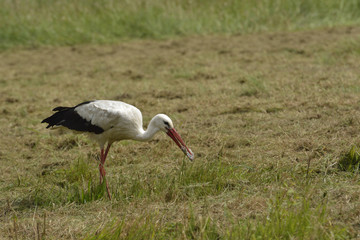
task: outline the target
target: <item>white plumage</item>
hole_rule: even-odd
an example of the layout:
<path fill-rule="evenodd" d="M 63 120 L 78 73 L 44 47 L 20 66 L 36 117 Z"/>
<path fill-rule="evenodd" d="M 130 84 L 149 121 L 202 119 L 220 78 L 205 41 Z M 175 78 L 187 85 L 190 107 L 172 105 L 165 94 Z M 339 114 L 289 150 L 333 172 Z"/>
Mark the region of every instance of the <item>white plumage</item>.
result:
<path fill-rule="evenodd" d="M 138 134 L 142 132 L 143 128 L 142 123 L 142 115 L 139 109 L 131 105 L 127 104 L 123 102 L 115 101 L 100 100 L 92 102 L 88 104 L 81 105 L 74 109 L 78 114 L 92 124 L 98 126 L 105 131 L 101 134 L 91 133 L 91 137 L 95 138 L 98 143 L 99 143 L 100 147 L 104 147 L 104 144 L 108 141 L 117 141 L 127 139 L 135 139 Z"/>
<path fill-rule="evenodd" d="M 113 142 L 128 139 L 140 141 L 149 141 L 159 130 L 167 133 L 187 156 L 191 160 L 195 159 L 193 153 L 186 145 L 174 128 L 171 119 L 164 114 L 159 114 L 153 117 L 145 131 L 143 128 L 142 115 L 140 110 L 133 106 L 123 102 L 106 100 L 97 100 L 95 101 L 90 101 L 79 104 L 74 107 L 57 107 L 52 110 L 57 112 L 42 121 L 48 124 L 47 128 L 55 126 L 63 126 L 76 131 L 87 132 L 91 138 L 98 142 L 100 149 L 100 162 L 99 166 L 100 176 L 100 183 L 105 176 L 104 164 L 110 147 Z M 107 183 L 107 190 L 109 198 L 111 197 Z M 103 148 L 107 142 L 107 148 Z"/>

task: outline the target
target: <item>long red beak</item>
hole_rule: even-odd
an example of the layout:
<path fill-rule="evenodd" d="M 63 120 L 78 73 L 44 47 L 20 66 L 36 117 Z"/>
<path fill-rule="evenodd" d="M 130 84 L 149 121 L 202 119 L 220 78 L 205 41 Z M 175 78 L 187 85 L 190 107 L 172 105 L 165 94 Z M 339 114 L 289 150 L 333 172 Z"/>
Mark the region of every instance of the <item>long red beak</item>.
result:
<path fill-rule="evenodd" d="M 192 151 L 186 145 L 180 136 L 174 128 L 172 128 L 167 131 L 167 135 L 171 137 L 173 140 L 184 153 L 192 162 L 194 159 L 194 155 Z"/>

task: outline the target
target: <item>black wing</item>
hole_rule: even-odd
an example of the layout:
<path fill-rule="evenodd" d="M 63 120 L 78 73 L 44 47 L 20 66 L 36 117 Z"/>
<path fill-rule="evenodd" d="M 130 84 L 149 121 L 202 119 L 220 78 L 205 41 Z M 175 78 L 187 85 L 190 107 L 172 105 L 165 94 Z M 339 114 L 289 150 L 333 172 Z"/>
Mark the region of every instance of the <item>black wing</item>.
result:
<path fill-rule="evenodd" d="M 76 107 L 90 103 L 93 101 L 88 101 L 79 104 L 74 107 L 57 107 L 52 110 L 57 112 L 53 114 L 53 115 L 43 120 L 41 123 L 48 123 L 48 126 L 45 128 L 49 128 L 53 126 L 63 126 L 73 130 L 85 132 L 92 132 L 96 134 L 100 134 L 101 133 L 105 130 L 98 126 L 94 125 L 89 121 L 88 121 L 80 116 L 75 110 Z"/>

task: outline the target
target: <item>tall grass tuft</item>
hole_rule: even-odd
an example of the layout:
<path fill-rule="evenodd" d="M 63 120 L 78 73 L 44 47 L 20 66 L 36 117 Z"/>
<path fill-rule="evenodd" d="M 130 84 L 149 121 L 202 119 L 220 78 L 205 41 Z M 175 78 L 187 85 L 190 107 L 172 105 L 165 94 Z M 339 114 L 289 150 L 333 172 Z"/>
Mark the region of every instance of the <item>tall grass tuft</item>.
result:
<path fill-rule="evenodd" d="M 344 154 L 343 155 L 340 159 L 338 163 L 339 168 L 344 171 L 350 171 L 359 170 L 360 162 L 360 148 L 356 146 L 352 146 L 350 150 Z"/>
<path fill-rule="evenodd" d="M 256 1 L 246 0 L 204 1 L 198 0 L 172 1 L 150 0 L 152 1 L 138 0 L 131 1 L 127 0 L 80 0 L 76 1 L 64 0 L 47 1 L 43 0 L 5 0 L 0 2 L 0 48 L 7 48 L 16 46 L 69 45 L 87 43 L 105 43 L 114 42 L 120 39 L 145 38 L 158 38 L 187 35 L 227 33 L 232 34 L 240 34 L 253 32 L 268 31 L 291 30 L 339 25 L 355 24 L 360 22 L 360 5 L 357 0 L 262 0 Z"/>

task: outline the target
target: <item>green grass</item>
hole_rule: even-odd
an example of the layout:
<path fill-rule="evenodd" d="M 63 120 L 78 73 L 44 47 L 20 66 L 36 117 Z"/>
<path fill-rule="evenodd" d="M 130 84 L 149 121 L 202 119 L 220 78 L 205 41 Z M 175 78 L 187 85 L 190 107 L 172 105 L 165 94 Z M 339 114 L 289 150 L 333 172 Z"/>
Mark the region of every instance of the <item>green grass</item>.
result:
<path fill-rule="evenodd" d="M 129 1 L 123 0 L 119 1 L 93 0 L 66 1 L 54 0 L 50 1 L 38 0 L 21 1 L 17 0 L 6 0 L 0 2 L 0 48 L 9 48 L 19 46 L 30 47 L 44 45 L 68 45 L 90 43 L 106 43 L 118 41 L 122 39 L 145 38 L 160 38 L 206 34 L 241 34 L 255 32 L 293 30 L 356 24 L 360 22 L 360 3 L 356 0 L 305 0 L 301 1 L 291 0 L 268 0 L 252 1 L 248 0 L 204 1 L 163 1 L 157 0 L 147 1 L 141 0 Z"/>
<path fill-rule="evenodd" d="M 359 226 L 360 192 L 358 147 L 360 126 L 359 93 L 360 60 L 358 34 L 360 27 L 351 26 L 306 31 L 224 36 L 198 36 L 160 40 L 140 40 L 112 45 L 94 45 L 29 49 L 14 49 L 0 52 L 0 181 L 0 237 L 11 239 L 296 239 L 356 239 L 360 233 Z M 71 106 L 90 99 L 108 99 L 121 100 L 136 106 L 143 112 L 145 128 L 152 116 L 158 113 L 168 114 L 184 140 L 195 153 L 195 161 L 191 162 L 164 133 L 158 133 L 151 142 L 122 141 L 114 143 L 105 164 L 112 200 L 108 200 L 104 184 L 99 183 L 98 161 L 99 147 L 85 135 L 49 130 L 40 121 L 50 115 L 55 106 Z M 66 11 L 75 5 L 61 5 L 57 2 L 38 2 L 44 9 L 55 8 L 59 11 Z M 58 17 L 49 10 L 48 17 Z M 83 2 L 75 2 L 84 9 Z M 47 24 L 39 21 L 38 27 Z M 29 15 L 28 20 L 37 21 Z M 105 42 L 114 40 L 106 37 Z"/>
<path fill-rule="evenodd" d="M 327 210 L 325 205 L 321 203 L 312 207 L 310 201 L 302 197 L 298 197 L 296 201 L 291 200 L 285 195 L 279 195 L 270 201 L 266 215 L 262 217 L 244 219 L 240 221 L 235 221 L 228 215 L 226 221 L 230 222 L 233 224 L 220 225 L 209 216 L 198 214 L 191 210 L 188 214 L 184 216 L 181 222 L 167 222 L 159 223 L 155 220 L 157 216 L 150 214 L 128 222 L 125 218 L 121 220 L 113 221 L 103 228 L 102 232 L 93 233 L 84 239 L 90 240 L 135 239 L 221 239 L 315 239 L 347 239 L 350 237 L 345 228 L 337 226 L 332 226 L 330 231 L 324 229 L 329 229 L 332 219 L 326 214 Z"/>
<path fill-rule="evenodd" d="M 233 179 L 242 177 L 241 168 L 235 168 L 218 160 L 211 160 L 205 164 L 187 164 L 183 162 L 180 168 L 165 174 L 161 173 L 160 169 L 153 169 L 152 173 L 139 172 L 135 175 L 124 176 L 120 175 L 118 179 L 111 184 L 115 186 L 122 186 L 121 189 L 111 187 L 112 198 L 118 201 L 127 202 L 131 202 L 143 199 L 150 199 L 168 202 L 189 200 L 190 201 L 200 199 L 204 196 L 217 196 L 228 190 L 234 190 L 237 186 Z M 107 198 L 105 183 L 99 184 L 98 174 L 91 158 L 86 161 L 82 158 L 78 158 L 75 163 L 66 168 L 49 171 L 44 172 L 38 185 L 26 198 L 37 206 L 49 206 L 54 203 L 61 204 L 72 202 L 83 204 L 105 198 Z M 44 184 L 52 187 L 47 189 L 43 188 Z M 142 181 L 145 177 L 148 181 Z"/>
<path fill-rule="evenodd" d="M 188 212 L 176 222 L 160 221 L 161 213 L 156 211 L 143 212 L 141 216 L 134 219 L 126 216 L 114 219 L 108 223 L 99 231 L 89 233 L 86 239 L 200 239 L 348 239 L 351 235 L 345 226 L 332 223 L 332 217 L 328 214 L 326 193 L 319 197 L 311 187 L 314 180 L 314 175 L 307 180 L 308 173 L 306 167 L 294 168 L 289 171 L 286 167 L 276 167 L 259 168 L 255 166 L 226 164 L 218 155 L 213 159 L 200 163 L 190 163 L 183 161 L 180 167 L 163 175 L 156 168 L 150 173 L 138 173 L 134 175 L 122 176 L 115 182 L 111 183 L 116 186 L 111 188 L 114 205 L 120 206 L 141 201 L 152 202 L 158 201 L 171 204 L 178 204 L 189 203 Z M 20 202 L 18 210 L 35 207 L 48 208 L 56 205 L 60 206 L 74 203 L 79 206 L 93 202 L 107 201 L 105 183 L 99 184 L 92 159 L 79 158 L 68 167 L 46 172 L 32 192 L 25 197 L 26 201 Z M 277 186 L 269 196 L 264 214 L 238 219 L 233 217 L 230 209 L 224 206 L 224 217 L 221 222 L 214 220 L 212 216 L 206 213 L 206 200 L 229 195 L 242 199 L 253 194 L 253 189 L 259 187 L 267 193 L 267 186 Z M 192 203 L 197 206 L 197 202 L 204 202 L 205 213 L 194 212 Z M 322 188 L 332 188 L 331 184 L 316 184 Z M 50 189 L 43 186 L 52 186 Z M 320 178 L 326 179 L 326 175 Z"/>
<path fill-rule="evenodd" d="M 244 82 L 246 86 L 240 96 L 257 96 L 260 94 L 266 94 L 266 88 L 265 83 L 266 81 L 260 76 L 247 76 L 246 78 L 239 80 Z"/>
<path fill-rule="evenodd" d="M 359 171 L 360 161 L 359 147 L 355 146 L 352 146 L 350 150 L 347 152 L 343 154 L 339 161 L 339 168 L 344 171 Z"/>

